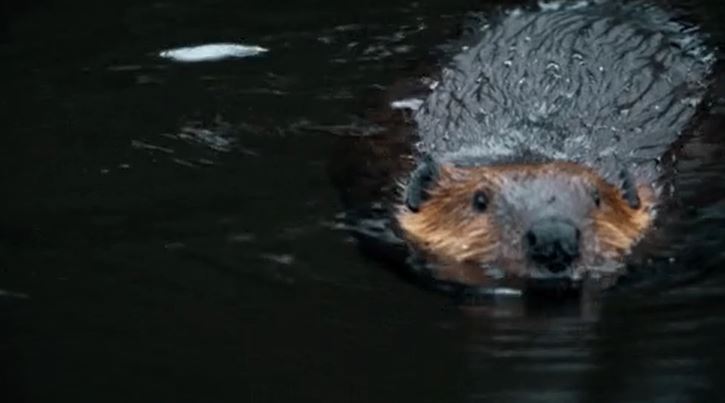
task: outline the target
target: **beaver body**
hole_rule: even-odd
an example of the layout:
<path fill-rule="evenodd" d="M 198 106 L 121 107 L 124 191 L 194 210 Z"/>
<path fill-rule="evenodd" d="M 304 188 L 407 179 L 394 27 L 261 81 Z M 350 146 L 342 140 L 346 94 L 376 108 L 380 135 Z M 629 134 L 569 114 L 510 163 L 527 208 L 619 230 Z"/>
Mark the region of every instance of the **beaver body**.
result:
<path fill-rule="evenodd" d="M 489 271 L 521 278 L 561 278 L 578 280 L 594 273 L 613 272 L 651 225 L 659 196 L 657 188 L 658 162 L 691 121 L 704 94 L 712 58 L 695 31 L 659 8 L 640 2 L 582 2 L 507 13 L 483 29 L 476 43 L 455 56 L 414 116 L 418 138 L 416 167 L 408 177 L 396 218 L 404 238 L 417 250 L 443 263 L 441 267 L 465 264 L 469 269 L 440 270 L 439 277 L 464 283 L 481 283 Z"/>

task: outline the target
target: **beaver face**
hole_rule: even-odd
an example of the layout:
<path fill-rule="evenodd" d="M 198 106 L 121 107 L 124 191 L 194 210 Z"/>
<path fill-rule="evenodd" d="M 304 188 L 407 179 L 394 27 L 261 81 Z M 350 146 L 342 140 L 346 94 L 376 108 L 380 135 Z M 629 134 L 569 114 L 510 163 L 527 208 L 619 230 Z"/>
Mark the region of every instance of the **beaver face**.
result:
<path fill-rule="evenodd" d="M 580 278 L 586 271 L 611 270 L 612 263 L 624 256 L 641 236 L 651 222 L 652 191 L 648 186 L 637 187 L 625 176 L 619 187 L 611 184 L 589 168 L 568 161 L 536 164 L 518 164 L 466 167 L 447 165 L 419 168 L 408 185 L 405 204 L 399 208 L 397 218 L 405 237 L 418 248 L 446 261 L 473 263 L 478 266 L 498 268 L 509 274 L 527 278 Z"/>

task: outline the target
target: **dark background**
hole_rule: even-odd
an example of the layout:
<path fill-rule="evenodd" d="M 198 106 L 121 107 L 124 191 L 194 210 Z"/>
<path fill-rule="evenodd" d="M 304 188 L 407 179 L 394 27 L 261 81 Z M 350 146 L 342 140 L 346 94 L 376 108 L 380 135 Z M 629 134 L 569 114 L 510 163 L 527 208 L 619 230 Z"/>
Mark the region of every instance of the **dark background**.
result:
<path fill-rule="evenodd" d="M 5 3 L 0 28 L 0 174 L 3 205 L 0 226 L 0 402 L 522 402 L 720 401 L 725 368 L 725 279 L 719 270 L 724 262 L 725 189 L 722 131 L 725 107 L 721 67 L 716 68 L 710 107 L 688 136 L 680 157 L 674 213 L 661 224 L 668 229 L 647 264 L 646 277 L 676 279 L 653 287 L 631 286 L 606 298 L 592 312 L 559 305 L 536 309 L 519 301 L 503 301 L 474 308 L 457 308 L 446 298 L 411 285 L 361 254 L 341 222 L 345 210 L 329 177 L 340 139 L 328 132 L 304 128 L 358 124 L 366 109 L 397 81 L 409 78 L 422 62 L 442 55 L 438 46 L 454 39 L 467 13 L 514 3 L 451 0 L 416 3 L 392 0 L 345 3 L 327 0 L 278 3 L 267 1 L 45 1 Z M 200 64 L 177 64 L 156 57 L 160 50 L 221 40 L 266 46 L 271 52 L 255 58 Z M 725 12 L 718 1 L 678 4 L 709 32 L 712 45 L 723 45 Z"/>

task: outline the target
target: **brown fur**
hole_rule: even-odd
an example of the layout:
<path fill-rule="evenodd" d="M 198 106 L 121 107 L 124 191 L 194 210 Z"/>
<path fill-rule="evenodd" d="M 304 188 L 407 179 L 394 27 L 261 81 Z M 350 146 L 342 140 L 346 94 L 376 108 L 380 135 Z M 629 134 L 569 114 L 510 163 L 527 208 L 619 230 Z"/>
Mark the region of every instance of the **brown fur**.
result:
<path fill-rule="evenodd" d="M 554 162 L 538 164 L 512 164 L 461 168 L 448 165 L 441 166 L 435 183 L 428 191 L 429 197 L 421 206 L 416 214 L 403 205 L 399 207 L 396 216 L 405 237 L 418 248 L 447 263 L 473 263 L 477 265 L 495 264 L 501 266 L 509 274 L 525 275 L 527 268 L 522 245 L 504 237 L 500 222 L 496 223 L 491 214 L 477 212 L 472 208 L 471 197 L 482 187 L 495 194 L 510 182 L 534 178 L 557 178 L 566 181 L 579 181 L 598 190 L 601 202 L 598 208 L 592 208 L 589 212 L 583 239 L 584 246 L 580 263 L 584 265 L 620 260 L 642 236 L 650 226 L 653 218 L 654 190 L 647 184 L 637 184 L 637 191 L 641 202 L 638 208 L 631 208 L 625 200 L 620 189 L 606 181 L 592 169 L 575 163 L 565 162 Z M 457 275 L 448 273 L 459 280 L 480 282 L 463 273 Z M 507 224 L 515 225 L 516 217 L 506 216 Z"/>

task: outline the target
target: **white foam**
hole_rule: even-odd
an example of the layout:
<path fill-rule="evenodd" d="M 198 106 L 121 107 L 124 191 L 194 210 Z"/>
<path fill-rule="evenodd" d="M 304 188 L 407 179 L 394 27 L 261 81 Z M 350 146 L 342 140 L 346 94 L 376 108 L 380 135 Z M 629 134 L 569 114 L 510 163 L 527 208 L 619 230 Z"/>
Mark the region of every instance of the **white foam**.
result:
<path fill-rule="evenodd" d="M 423 104 L 423 100 L 415 98 L 410 98 L 406 99 L 398 100 L 391 102 L 390 106 L 394 109 L 408 109 L 414 111 L 418 110 L 421 106 Z"/>
<path fill-rule="evenodd" d="M 268 49 L 255 45 L 249 45 L 230 43 L 215 43 L 213 44 L 206 44 L 202 45 L 169 49 L 159 52 L 160 57 L 179 62 L 195 62 L 216 61 L 231 58 L 241 58 L 253 56 L 267 52 Z"/>

